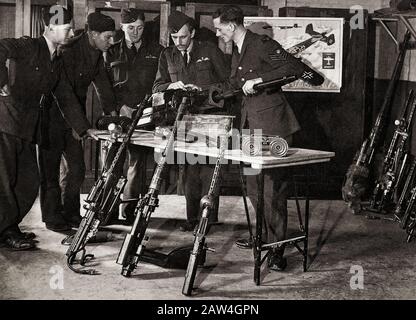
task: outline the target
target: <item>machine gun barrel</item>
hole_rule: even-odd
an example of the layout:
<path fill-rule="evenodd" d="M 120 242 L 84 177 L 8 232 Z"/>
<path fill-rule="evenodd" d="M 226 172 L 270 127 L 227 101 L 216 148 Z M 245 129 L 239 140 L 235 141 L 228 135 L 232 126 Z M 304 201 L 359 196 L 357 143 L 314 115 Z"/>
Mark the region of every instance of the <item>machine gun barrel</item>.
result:
<path fill-rule="evenodd" d="M 130 232 L 125 237 L 116 262 L 122 265 L 122 269 L 121 274 L 126 277 L 129 277 L 139 262 L 145 248 L 144 241 L 148 239 L 145 234 L 151 215 L 155 210 L 158 205 L 158 194 L 162 180 L 161 176 L 169 154 L 173 151 L 175 139 L 179 123 L 183 116 L 189 103 L 189 95 L 184 94 L 184 92 L 178 92 L 178 94 L 182 96 L 182 100 L 179 106 L 173 128 L 153 174 L 152 180 L 147 194 L 138 204 L 135 211 L 136 217 Z"/>
<path fill-rule="evenodd" d="M 86 255 L 85 247 L 89 239 L 96 234 L 101 223 L 107 221 L 114 207 L 118 202 L 126 181 L 125 177 L 121 176 L 121 173 L 116 173 L 115 169 L 121 158 L 123 152 L 130 140 L 136 125 L 140 118 L 149 100 L 149 96 L 146 96 L 140 105 L 137 113 L 129 128 L 126 136 L 121 144 L 118 148 L 116 153 L 108 169 L 104 170 L 102 174 L 90 191 L 87 197 L 85 207 L 87 211 L 85 215 L 82 219 L 77 231 L 66 253 L 68 266 L 72 271 L 83 274 L 99 274 L 96 270 L 92 269 L 84 270 L 74 268 L 73 266 L 77 254 L 82 251 L 82 255 L 79 261 L 80 265 L 84 266 L 87 258 L 93 258 L 93 255 Z"/>
<path fill-rule="evenodd" d="M 217 191 L 220 175 L 221 163 L 224 156 L 227 145 L 227 135 L 223 135 L 221 138 L 220 150 L 218 155 L 211 182 L 208 194 L 201 199 L 200 207 L 202 208 L 202 213 L 195 236 L 193 248 L 188 263 L 183 286 L 182 293 L 187 296 L 191 295 L 198 265 L 203 265 L 205 259 L 207 248 L 205 240 L 208 232 L 208 223 L 209 215 L 213 209 L 213 198 Z M 231 129 L 231 123 L 229 125 L 227 132 Z"/>
<path fill-rule="evenodd" d="M 404 59 L 406 55 L 407 48 L 411 35 L 409 31 L 407 31 L 404 37 L 403 43 L 400 51 L 394 68 L 393 75 L 386 92 L 385 98 L 382 105 L 376 120 L 369 137 L 369 143 L 367 149 L 366 155 L 362 160 L 362 164 L 369 166 L 372 160 L 375 148 L 377 148 L 380 142 L 381 137 L 384 132 L 385 126 L 386 126 L 387 116 L 393 101 L 394 97 L 394 93 L 396 89 L 398 81 L 399 81 L 402 69 L 403 69 Z"/>
<path fill-rule="evenodd" d="M 298 77 L 294 75 L 290 75 L 292 76 L 288 76 L 259 83 L 253 86 L 254 89 L 259 91 L 275 87 L 280 87 L 284 85 L 292 82 L 298 79 Z M 220 102 L 222 100 L 231 98 L 240 94 L 243 92 L 242 88 L 241 88 L 239 89 L 238 89 L 221 93 L 217 91 L 213 91 L 211 94 L 212 96 L 212 100 L 216 103 Z"/>

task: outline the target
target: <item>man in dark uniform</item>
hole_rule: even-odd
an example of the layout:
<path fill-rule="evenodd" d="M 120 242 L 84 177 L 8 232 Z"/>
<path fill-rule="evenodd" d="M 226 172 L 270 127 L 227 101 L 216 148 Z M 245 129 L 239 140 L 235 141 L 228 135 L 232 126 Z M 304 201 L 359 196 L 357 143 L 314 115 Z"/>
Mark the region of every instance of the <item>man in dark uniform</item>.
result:
<path fill-rule="evenodd" d="M 57 46 L 65 43 L 73 34 L 71 22 L 72 17 L 69 12 L 60 6 L 54 6 L 49 10 L 45 10 L 43 16 L 45 27 L 44 35 L 38 38 L 23 37 L 19 39 L 0 39 L 0 46 L 0 222 L 0 239 L 2 244 L 13 250 L 23 250 L 35 248 L 34 234 L 21 232 L 18 225 L 30 210 L 37 196 L 39 185 L 39 178 L 36 155 L 35 143 L 40 143 L 47 138 L 47 124 L 44 109 L 58 107 L 50 101 L 64 100 L 69 103 L 58 106 L 69 125 L 81 136 L 95 136 L 68 82 L 63 75 L 61 58 L 56 55 Z M 9 83 L 6 60 L 13 59 L 15 68 L 15 78 L 13 83 Z"/>
<path fill-rule="evenodd" d="M 285 51 L 280 44 L 267 36 L 255 34 L 244 28 L 243 23 L 244 16 L 242 11 L 238 6 L 228 5 L 214 12 L 213 20 L 217 36 L 227 42 L 232 41 L 235 45 L 232 58 L 231 75 L 231 84 L 236 88 L 242 88 L 244 93 L 242 104 L 241 127 L 252 130 L 261 129 L 264 135 L 277 135 L 286 139 L 289 145 L 292 143 L 292 135 L 300 129 L 299 124 L 292 109 L 281 91 L 257 93 L 253 88 L 255 84 L 281 77 L 294 75 L 309 82 L 313 85 L 317 85 L 323 83 L 323 78 L 315 73 L 300 61 Z M 287 228 L 287 178 L 284 170 L 276 170 L 265 175 L 264 182 L 264 210 L 266 227 L 262 236 L 262 241 L 270 243 L 285 239 Z M 283 256 L 284 247 L 275 250 L 269 257 L 268 263 L 269 269 L 281 271 L 285 269 L 287 264 L 286 260 Z M 257 204 L 257 188 L 256 175 L 247 176 L 247 188 L 250 199 L 255 209 Z M 238 241 L 241 246 L 251 247 L 249 241 Z"/>
<path fill-rule="evenodd" d="M 48 229 L 54 231 L 65 231 L 78 226 L 81 220 L 80 213 L 80 189 L 85 176 L 84 154 L 81 141 L 73 135 L 72 129 L 67 125 L 59 110 L 55 108 L 50 110 L 50 145 L 46 148 L 42 148 L 41 159 L 41 184 L 40 201 L 43 221 Z M 92 13 L 87 17 L 88 30 L 77 37 L 72 39 L 62 47 L 62 53 L 64 65 L 64 71 L 85 113 L 85 108 L 88 88 L 93 81 L 100 102 L 105 114 L 116 114 L 116 103 L 110 80 L 105 67 L 102 53 L 108 49 L 112 43 L 115 29 L 114 19 L 99 13 Z M 67 104 L 67 100 L 60 103 Z"/>
<path fill-rule="evenodd" d="M 168 25 L 174 45 L 163 50 L 159 60 L 158 70 L 153 87 L 153 92 L 158 92 L 170 89 L 178 89 L 197 88 L 208 89 L 211 85 L 226 82 L 229 76 L 229 68 L 226 62 L 224 55 L 221 51 L 215 44 L 208 42 L 196 41 L 193 39 L 195 35 L 195 21 L 184 14 L 180 12 L 175 11 L 168 17 Z M 187 222 L 180 227 L 182 231 L 192 231 L 198 222 L 199 208 L 199 203 L 202 196 L 208 193 L 210 183 L 214 166 L 205 164 L 185 165 L 184 181 L 187 217 Z M 215 222 L 218 220 L 218 197 L 216 197 L 216 209 L 210 217 L 210 221 Z M 204 113 L 204 106 L 198 106 L 197 112 Z"/>
<path fill-rule="evenodd" d="M 122 38 L 115 43 L 106 54 L 106 62 L 110 70 L 114 88 L 116 94 L 117 104 L 122 106 L 120 110 L 120 116 L 126 116 L 131 118 L 137 109 L 138 104 L 142 101 L 146 94 L 152 94 L 152 85 L 157 71 L 158 59 L 163 48 L 155 41 L 150 41 L 144 38 L 143 35 L 145 24 L 145 17 L 143 12 L 134 8 L 129 9 L 123 9 L 121 13 L 121 30 Z M 146 173 L 145 171 L 146 155 L 149 154 L 147 148 L 131 144 L 128 146 L 129 162 L 127 177 L 127 182 L 123 194 L 123 199 L 133 199 L 137 198 L 139 194 L 145 194 Z M 126 218 L 126 223 L 131 224 L 134 220 L 134 212 L 137 202 L 129 202 L 124 209 L 124 214 Z"/>

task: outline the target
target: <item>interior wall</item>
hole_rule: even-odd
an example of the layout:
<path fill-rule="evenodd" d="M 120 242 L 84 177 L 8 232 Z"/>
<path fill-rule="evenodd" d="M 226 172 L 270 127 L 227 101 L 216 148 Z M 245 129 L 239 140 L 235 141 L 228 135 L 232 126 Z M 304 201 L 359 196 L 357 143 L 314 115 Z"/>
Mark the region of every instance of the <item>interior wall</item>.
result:
<path fill-rule="evenodd" d="M 15 33 L 15 5 L 13 4 L 1 4 L 0 2 L 0 38 L 14 37 Z"/>
<path fill-rule="evenodd" d="M 294 7 L 301 7 L 334 8 L 342 8 L 347 9 L 356 6 L 360 6 L 364 9 L 367 9 L 370 14 L 377 10 L 389 7 L 389 0 L 262 0 L 262 5 L 268 6 L 273 12 L 274 16 L 278 16 L 278 9 L 285 6 Z M 385 30 L 378 24 L 376 24 L 375 43 L 374 53 L 375 53 L 374 79 L 389 79 L 392 73 L 394 66 L 392 62 L 397 54 L 397 49 L 394 43 Z M 416 63 L 416 52 L 409 52 L 406 59 L 401 78 L 404 81 L 416 81 L 416 71 L 414 67 L 409 68 Z M 400 23 L 387 23 L 392 31 L 401 41 L 405 32 L 404 26 Z M 416 19 L 410 19 L 411 23 L 416 27 Z"/>
<path fill-rule="evenodd" d="M 367 9 L 370 14 L 375 10 L 385 7 L 389 7 L 389 0 L 261 0 L 262 5 L 267 6 L 277 15 L 278 9 L 285 6 L 294 7 L 306 7 L 329 8 L 339 8 L 346 9 L 352 7 L 350 6 L 358 5 L 363 7 L 363 9 Z"/>

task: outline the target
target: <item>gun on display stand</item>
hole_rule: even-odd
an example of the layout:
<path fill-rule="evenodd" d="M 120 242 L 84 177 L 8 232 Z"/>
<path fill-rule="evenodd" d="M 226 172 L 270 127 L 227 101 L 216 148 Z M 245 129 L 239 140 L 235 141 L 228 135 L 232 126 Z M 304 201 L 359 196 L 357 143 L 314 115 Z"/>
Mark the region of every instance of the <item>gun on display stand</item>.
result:
<path fill-rule="evenodd" d="M 416 106 L 416 100 L 413 89 L 409 94 L 401 118 L 395 121 L 396 128 L 392 137 L 389 148 L 384 158 L 380 177 L 377 182 L 370 204 L 370 207 L 365 209 L 374 212 L 380 212 L 384 210 L 386 206 L 390 204 L 395 193 L 395 192 L 402 183 L 408 156 L 405 149 L 407 140 L 410 134 L 414 114 Z"/>
<path fill-rule="evenodd" d="M 152 214 L 158 206 L 159 201 L 158 196 L 162 179 L 162 173 L 166 165 L 167 157 L 174 151 L 174 145 L 179 123 L 190 104 L 191 96 L 200 94 L 192 90 L 186 91 L 180 90 L 176 90 L 172 98 L 173 105 L 179 104 L 178 99 L 181 99 L 177 112 L 175 122 L 164 149 L 158 161 L 147 193 L 144 197 L 140 199 L 136 207 L 135 212 L 136 218 L 130 231 L 125 237 L 116 262 L 122 266 L 121 274 L 126 277 L 129 277 L 145 253 L 145 248 L 148 237 L 146 231 Z"/>
<path fill-rule="evenodd" d="M 99 274 L 95 269 L 77 269 L 73 267 L 77 254 L 82 253 L 78 263 L 84 267 L 86 262 L 94 257 L 92 254 L 86 254 L 85 246 L 90 239 L 96 235 L 100 225 L 106 223 L 114 209 L 119 203 L 121 194 L 127 180 L 117 168 L 120 161 L 124 161 L 123 153 L 130 141 L 136 125 L 140 118 L 144 109 L 148 106 L 149 96 L 146 96 L 139 106 L 137 114 L 129 127 L 128 131 L 122 142 L 118 148 L 109 168 L 104 170 L 90 191 L 85 201 L 87 203 L 84 206 L 86 213 L 82 219 L 77 231 L 66 253 L 67 259 L 67 265 L 73 272 L 92 275 Z"/>
<path fill-rule="evenodd" d="M 352 210 L 354 214 L 358 214 L 361 210 L 361 205 L 362 197 L 366 194 L 369 184 L 368 180 L 375 152 L 382 142 L 382 137 L 385 132 L 388 115 L 392 105 L 395 90 L 401 74 L 411 33 L 407 31 L 402 42 L 393 73 L 387 89 L 386 94 L 374 125 L 368 138 L 364 140 L 359 151 L 354 158 L 346 174 L 342 188 L 342 197 Z"/>
<path fill-rule="evenodd" d="M 208 219 L 210 214 L 214 208 L 214 198 L 217 192 L 220 176 L 221 163 L 223 159 L 225 151 L 227 147 L 228 139 L 227 134 L 220 137 L 220 150 L 216 162 L 208 194 L 203 197 L 200 202 L 200 206 L 202 213 L 195 235 L 193 248 L 190 255 L 185 277 L 182 293 L 187 296 L 191 295 L 198 265 L 204 265 L 207 250 L 214 251 L 208 248 L 205 241 L 206 236 L 208 232 Z M 227 133 L 231 128 L 229 124 L 228 130 L 226 129 Z"/>
<path fill-rule="evenodd" d="M 191 296 L 198 266 L 204 264 L 207 250 L 212 250 L 206 244 L 206 236 L 209 230 L 208 219 L 210 214 L 214 208 L 213 199 L 217 192 L 219 182 L 221 166 L 225 151 L 227 147 L 227 135 L 223 135 L 221 138 L 220 148 L 213 174 L 208 194 L 201 199 L 200 206 L 202 213 L 194 238 L 194 245 L 189 260 L 185 276 L 182 293 L 187 296 Z M 253 88 L 258 91 L 278 86 L 279 87 L 285 84 L 292 82 L 298 78 L 295 76 L 289 76 L 257 84 Z M 210 90 L 210 99 L 215 103 L 231 98 L 242 93 L 243 89 L 238 89 L 221 93 L 214 88 Z"/>

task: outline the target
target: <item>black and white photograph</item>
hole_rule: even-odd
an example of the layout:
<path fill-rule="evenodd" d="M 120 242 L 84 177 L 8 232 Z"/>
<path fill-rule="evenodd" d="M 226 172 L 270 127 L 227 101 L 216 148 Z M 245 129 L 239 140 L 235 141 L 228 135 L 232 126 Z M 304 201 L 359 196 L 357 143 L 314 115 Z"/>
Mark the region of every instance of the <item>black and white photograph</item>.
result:
<path fill-rule="evenodd" d="M 56 301 L 135 300 L 150 319 L 261 318 L 290 300 L 416 300 L 416 138 L 413 134 L 416 112 L 416 0 L 403 0 L 0 0 L 0 302 L 52 300 Z"/>

